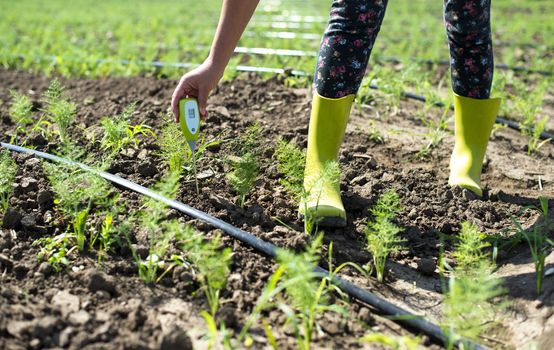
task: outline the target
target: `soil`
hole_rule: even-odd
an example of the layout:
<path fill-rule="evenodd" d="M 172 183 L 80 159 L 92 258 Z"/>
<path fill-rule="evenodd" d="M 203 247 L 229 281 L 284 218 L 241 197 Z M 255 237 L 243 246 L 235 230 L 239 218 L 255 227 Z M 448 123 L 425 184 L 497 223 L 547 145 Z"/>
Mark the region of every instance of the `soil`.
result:
<path fill-rule="evenodd" d="M 364 249 L 363 233 L 369 209 L 386 189 L 394 187 L 401 196 L 403 209 L 396 222 L 402 226 L 407 249 L 390 257 L 386 281 L 383 285 L 352 270 L 344 270 L 344 277 L 400 306 L 440 323 L 442 294 L 437 265 L 442 235 L 455 236 L 464 220 L 472 221 L 485 235 L 513 234 L 515 217 L 526 228 L 537 224 L 539 214 L 524 207 L 538 204 L 539 195 L 549 198 L 550 208 L 554 207 L 554 144 L 548 143 L 530 157 L 525 150 L 526 141 L 518 132 L 504 128 L 495 131 L 490 141 L 483 174 L 484 198 L 447 186 L 449 156 L 453 140 L 450 134 L 424 158 L 417 154 L 427 144 L 426 131 L 418 116 L 422 106 L 416 102 L 403 100 L 397 108 L 389 108 L 378 92 L 371 105 L 353 111 L 340 156 L 342 172 L 341 187 L 348 218 L 347 228 L 325 230 L 324 258 L 332 241 L 334 265 L 349 261 L 365 266 L 372 257 Z M 43 172 L 42 162 L 30 156 L 12 154 L 19 168 L 8 210 L 4 214 L 0 242 L 0 349 L 70 348 L 75 349 L 179 349 L 207 347 L 200 310 L 208 310 L 204 295 L 196 295 L 188 274 L 178 268 L 155 286 L 147 286 L 139 279 L 129 248 L 116 247 L 99 271 L 95 255 L 73 255 L 69 269 L 56 273 L 49 265 L 37 259 L 38 248 L 32 243 L 39 237 L 55 235 L 65 228 L 58 219 L 52 190 Z M 199 163 L 201 193 L 197 195 L 191 177 L 184 179 L 176 199 L 246 230 L 281 247 L 300 249 L 309 241 L 297 216 L 297 204 L 279 183 L 280 176 L 272 156 L 275 142 L 280 136 L 305 148 L 310 107 L 310 90 L 287 88 L 279 77 L 265 81 L 251 74 L 221 84 L 210 97 L 207 118 L 202 131 L 208 139 L 218 137 L 225 142 L 208 149 Z M 554 273 L 545 277 L 542 295 L 536 298 L 533 260 L 527 245 L 519 244 L 509 250 L 499 250 L 496 274 L 504 278 L 510 305 L 498 326 L 481 340 L 492 348 L 519 349 L 535 342 L 547 350 L 554 327 Z M 59 80 L 77 104 L 77 119 L 69 134 L 92 154 L 101 155 L 98 146 L 85 137 L 98 126 L 101 117 L 117 115 L 132 101 L 139 103 L 132 124 L 144 123 L 160 133 L 176 81 L 145 77 Z M 233 248 L 233 264 L 227 287 L 222 293 L 219 317 L 229 329 L 240 330 L 276 265 L 271 260 L 225 235 L 221 244 Z M 353 302 L 347 306 L 348 320 L 326 313 L 319 320 L 313 348 L 380 348 L 357 340 L 370 330 L 393 335 L 410 335 L 406 330 L 378 315 L 368 306 Z M 268 145 L 258 180 L 243 209 L 236 206 L 237 198 L 225 180 L 225 158 L 230 152 L 230 142 L 254 122 L 259 122 Z M 32 98 L 37 118 L 41 105 L 40 96 L 53 78 L 21 71 L 0 70 L 0 140 L 8 143 L 15 129 L 8 116 L 11 88 Z M 139 147 L 126 149 L 111 166 L 110 171 L 146 186 L 152 186 L 165 171 L 155 140 L 145 137 Z M 296 348 L 295 338 L 283 325 L 284 317 L 274 310 L 265 316 L 274 332 L 280 348 Z M 208 225 L 173 212 L 169 215 L 191 224 L 210 238 L 219 233 Z M 139 195 L 117 189 L 130 212 L 138 210 L 142 202 Z M 262 324 L 253 328 L 254 349 L 268 347 Z M 28 143 L 41 150 L 55 151 L 57 145 L 35 136 Z M 370 119 L 385 137 L 385 143 L 370 141 L 368 134 Z M 136 232 L 132 238 L 139 250 L 148 245 Z M 554 253 L 549 253 L 546 269 L 554 267 Z M 424 337 L 421 342 L 427 347 L 438 348 Z M 452 264 L 450 245 L 446 243 L 446 256 Z"/>

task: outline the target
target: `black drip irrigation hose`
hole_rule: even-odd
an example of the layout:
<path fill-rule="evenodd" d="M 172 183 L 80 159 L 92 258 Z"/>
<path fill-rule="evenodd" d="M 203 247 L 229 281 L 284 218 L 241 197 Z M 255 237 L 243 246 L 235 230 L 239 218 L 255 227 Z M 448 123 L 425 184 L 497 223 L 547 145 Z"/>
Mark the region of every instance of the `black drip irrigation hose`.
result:
<path fill-rule="evenodd" d="M 510 128 L 521 132 L 522 128 L 520 124 L 516 122 L 497 116 L 495 123 L 498 124 L 504 125 Z M 410 92 L 402 92 L 401 95 L 406 98 L 415 100 L 426 103 L 427 99 L 423 96 L 418 95 Z M 554 134 L 549 132 L 544 131 L 540 133 L 540 138 L 545 140 L 547 139 L 554 140 Z M 435 102 L 437 103 L 432 104 L 437 107 L 445 107 L 444 103 L 440 102 Z M 370 84 L 369 86 L 371 89 L 380 90 L 380 88 L 375 84 Z M 450 105 L 450 110 L 454 110 L 454 105 Z M 531 128 L 530 131 L 533 132 L 533 128 Z"/>
<path fill-rule="evenodd" d="M 113 183 L 164 203 L 168 206 L 180 212 L 209 224 L 271 258 L 275 258 L 278 247 L 228 223 L 183 203 L 163 196 L 145 187 L 115 175 L 95 169 L 84 164 L 47 153 L 11 144 L 0 142 L 0 146 L 14 152 L 31 154 L 35 156 L 55 162 L 71 165 L 93 173 Z M 448 346 L 448 337 L 439 326 L 411 313 L 340 277 L 333 276 L 332 281 L 344 292 L 353 298 L 371 306 L 384 316 L 410 329 L 415 330 L 429 336 L 432 340 Z M 464 345 L 477 350 L 485 350 L 489 348 L 466 339 L 456 340 L 455 345 Z M 326 276 L 330 275 L 329 271 L 317 266 L 315 272 Z"/>

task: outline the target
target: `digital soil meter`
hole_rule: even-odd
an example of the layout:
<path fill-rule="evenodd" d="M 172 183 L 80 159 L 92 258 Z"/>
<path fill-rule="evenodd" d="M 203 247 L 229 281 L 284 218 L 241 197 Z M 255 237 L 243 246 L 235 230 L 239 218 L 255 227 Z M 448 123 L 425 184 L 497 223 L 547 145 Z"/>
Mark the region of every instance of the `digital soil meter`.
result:
<path fill-rule="evenodd" d="M 196 192 L 199 193 L 196 164 L 196 143 L 198 139 L 200 124 L 200 116 L 198 103 L 195 98 L 187 98 L 179 100 L 179 122 L 184 135 L 192 152 L 193 164 L 193 168 L 196 187 Z"/>
<path fill-rule="evenodd" d="M 193 153 L 196 149 L 196 142 L 198 138 L 200 126 L 200 116 L 198 104 L 196 98 L 186 98 L 179 101 L 179 120 L 181 128 L 186 139 Z"/>

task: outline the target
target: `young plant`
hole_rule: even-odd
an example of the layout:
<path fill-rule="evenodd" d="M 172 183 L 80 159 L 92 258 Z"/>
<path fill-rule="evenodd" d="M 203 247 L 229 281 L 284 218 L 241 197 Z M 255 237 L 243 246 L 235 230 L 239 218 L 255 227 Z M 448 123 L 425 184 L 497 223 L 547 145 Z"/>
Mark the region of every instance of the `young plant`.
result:
<path fill-rule="evenodd" d="M 234 158 L 229 158 L 231 170 L 227 175 L 227 179 L 232 187 L 239 195 L 238 205 L 243 209 L 244 207 L 246 196 L 250 191 L 254 183 L 258 176 L 260 168 L 256 155 L 252 153 L 247 153 L 242 156 Z"/>
<path fill-rule="evenodd" d="M 392 188 L 384 193 L 370 211 L 374 221 L 368 221 L 365 230 L 366 246 L 372 255 L 374 268 L 375 266 L 378 281 L 383 283 L 386 261 L 387 257 L 393 252 L 397 252 L 401 250 L 401 244 L 405 241 L 397 235 L 403 230 L 391 222 L 400 210 L 400 199 L 398 194 Z"/>
<path fill-rule="evenodd" d="M 252 124 L 237 140 L 234 144 L 235 154 L 237 155 L 228 158 L 230 167 L 230 171 L 227 175 L 227 179 L 231 187 L 239 194 L 238 205 L 243 209 L 245 200 L 259 174 L 260 168 L 260 157 L 264 149 L 262 146 L 261 127 L 257 124 Z"/>
<path fill-rule="evenodd" d="M 162 158 L 169 168 L 169 172 L 181 172 L 184 165 L 191 161 L 192 153 L 185 138 L 178 124 L 172 121 L 169 116 L 165 115 L 164 119 L 162 131 L 160 136 L 157 140 L 160 150 L 159 154 Z"/>
<path fill-rule="evenodd" d="M 277 142 L 277 147 L 275 152 L 275 156 L 278 162 L 277 167 L 279 171 L 284 177 L 279 180 L 280 184 L 292 194 L 297 200 L 300 199 L 303 189 L 303 184 L 305 160 L 306 154 L 300 148 L 292 143 L 280 138 Z"/>
<path fill-rule="evenodd" d="M 33 123 L 32 114 L 32 103 L 29 97 L 25 95 L 21 94 L 14 90 L 10 90 L 10 94 L 12 99 L 11 104 L 9 111 L 9 115 L 13 123 L 15 123 L 19 127 L 31 124 Z"/>
<path fill-rule="evenodd" d="M 113 154 L 117 154 L 125 147 L 131 144 L 137 147 L 140 142 L 139 135 L 156 137 L 155 136 L 150 127 L 143 124 L 135 125 L 130 125 L 130 119 L 136 109 L 136 103 L 134 102 L 126 107 L 122 113 L 114 117 L 105 117 L 100 122 L 104 130 L 104 134 L 101 140 L 101 146 L 103 150 L 108 150 Z"/>
<path fill-rule="evenodd" d="M 258 301 L 252 313 L 246 322 L 239 336 L 239 340 L 244 339 L 250 327 L 260 316 L 262 311 L 272 308 L 276 308 L 282 311 L 286 316 L 287 322 L 292 328 L 296 336 L 299 349 L 309 349 L 316 323 L 318 317 L 325 312 L 333 312 L 345 315 L 344 309 L 337 304 L 331 304 L 330 299 L 332 290 L 331 286 L 331 276 L 322 276 L 315 272 L 319 258 L 319 253 L 323 236 L 321 234 L 315 236 L 311 244 L 304 252 L 296 254 L 285 250 L 278 251 L 277 258 L 280 266 L 270 279 Z M 334 269 L 334 273 L 338 273 L 339 269 L 346 266 L 342 264 L 340 268 Z"/>
<path fill-rule="evenodd" d="M 485 237 L 472 223 L 464 222 L 461 229 L 453 254 L 457 263 L 456 268 L 451 268 L 441 256 L 441 272 L 449 271 L 451 275 L 449 280 L 445 299 L 443 303 L 443 319 L 442 326 L 449 339 L 449 350 L 459 341 L 464 342 L 463 338 L 477 340 L 480 335 L 495 325 L 495 319 L 500 311 L 506 306 L 502 303 L 493 303 L 492 299 L 504 293 L 501 279 L 495 278 L 492 274 L 494 267 L 489 254 L 482 250 L 490 245 L 485 241 Z"/>
<path fill-rule="evenodd" d="M 17 168 L 16 164 L 12 159 L 9 151 L 2 149 L 0 152 L 0 213 L 2 213 L 8 208 L 9 198 L 13 188 L 13 184 L 17 172 Z"/>
<path fill-rule="evenodd" d="M 138 215 L 141 228 L 146 230 L 150 242 L 149 255 L 144 261 L 136 253 L 134 254 L 139 270 L 139 277 L 146 283 L 157 283 L 171 268 L 166 268 L 167 253 L 171 247 L 171 243 L 175 241 L 182 254 L 173 256 L 170 260 L 176 265 L 192 264 L 198 280 L 204 288 L 213 316 L 217 310 L 219 291 L 225 286 L 230 267 L 230 249 L 219 249 L 219 236 L 210 241 L 205 241 L 203 236 L 196 232 L 192 228 L 181 223 L 176 220 L 166 220 L 167 205 L 153 199 L 147 199 L 144 207 Z M 179 173 L 169 173 L 156 185 L 155 190 L 166 197 L 173 198 L 177 191 L 179 184 Z M 160 274 L 160 269 L 164 271 Z"/>
<path fill-rule="evenodd" d="M 43 110 L 48 120 L 57 128 L 56 132 L 59 134 L 60 141 L 64 143 L 68 142 L 68 129 L 76 114 L 76 106 L 66 95 L 63 88 L 58 80 L 54 79 L 43 96 L 43 101 L 47 107 Z"/>
<path fill-rule="evenodd" d="M 549 212 L 548 203 L 548 198 L 544 197 L 539 197 L 540 204 L 540 208 L 538 208 L 542 216 L 543 222 L 539 224 L 535 224 L 530 230 L 522 230 L 519 224 L 519 231 L 525 238 L 529 245 L 535 267 L 536 281 L 536 293 L 538 297 L 541 294 L 543 281 L 545 272 L 545 260 L 548 255 L 554 246 L 554 242 L 548 238 L 548 234 L 550 231 Z"/>
<path fill-rule="evenodd" d="M 44 163 L 44 169 L 54 191 L 56 196 L 55 202 L 57 207 L 70 223 L 68 227 L 72 227 L 72 237 L 78 250 L 82 252 L 86 247 L 86 241 L 92 242 L 94 239 L 93 230 L 87 230 L 87 218 L 92 208 L 111 208 L 116 197 L 110 196 L 110 188 L 107 182 L 98 176 L 91 173 L 70 165 L 56 165 L 48 163 Z"/>

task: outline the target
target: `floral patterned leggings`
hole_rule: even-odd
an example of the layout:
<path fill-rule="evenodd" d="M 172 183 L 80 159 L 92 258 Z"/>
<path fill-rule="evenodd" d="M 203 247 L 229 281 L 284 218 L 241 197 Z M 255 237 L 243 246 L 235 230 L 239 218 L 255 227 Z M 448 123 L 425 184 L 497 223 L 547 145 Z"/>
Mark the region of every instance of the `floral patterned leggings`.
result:
<path fill-rule="evenodd" d="M 357 92 L 363 78 L 371 52 L 385 13 L 388 0 L 333 0 L 328 26 L 322 39 L 314 80 L 314 87 L 320 95 L 330 98 L 339 98 Z M 490 25 L 490 0 L 444 0 L 444 18 L 450 51 L 452 87 L 455 93 L 462 96 L 480 99 L 489 98 L 493 73 L 493 58 Z"/>

